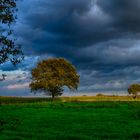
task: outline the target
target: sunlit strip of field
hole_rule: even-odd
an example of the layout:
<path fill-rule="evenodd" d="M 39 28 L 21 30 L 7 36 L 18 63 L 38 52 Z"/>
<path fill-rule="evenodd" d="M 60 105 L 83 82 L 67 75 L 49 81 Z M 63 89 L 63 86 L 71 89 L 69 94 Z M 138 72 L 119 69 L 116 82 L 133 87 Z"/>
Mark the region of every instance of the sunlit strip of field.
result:
<path fill-rule="evenodd" d="M 135 99 L 133 97 L 129 96 L 110 96 L 104 95 L 102 96 L 79 96 L 63 97 L 65 96 L 60 97 L 56 97 L 54 101 L 67 102 L 89 102 L 104 101 L 140 101 L 140 97 L 139 97 Z M 47 97 L 35 97 L 37 98 L 31 97 L 7 97 L 1 96 L 0 99 L 0 103 L 3 104 L 19 103 L 27 103 L 42 102 L 46 102 L 51 101 L 51 98 Z"/>

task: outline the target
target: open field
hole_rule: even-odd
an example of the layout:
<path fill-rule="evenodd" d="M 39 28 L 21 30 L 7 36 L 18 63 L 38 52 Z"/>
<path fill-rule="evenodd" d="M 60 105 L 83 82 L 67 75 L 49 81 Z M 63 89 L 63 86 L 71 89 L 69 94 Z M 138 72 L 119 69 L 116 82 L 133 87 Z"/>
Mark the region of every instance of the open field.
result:
<path fill-rule="evenodd" d="M 73 100 L 73 102 L 62 102 L 60 101 L 56 102 L 52 102 L 46 101 L 33 103 L 1 104 L 0 107 L 0 140 L 39 140 L 37 139 L 46 140 L 104 140 L 117 139 L 128 140 L 136 140 L 140 139 L 140 102 L 133 102 L 125 101 L 127 102 L 117 101 L 113 101 L 107 102 L 109 101 L 91 102 L 77 102 Z"/>
<path fill-rule="evenodd" d="M 136 99 L 134 99 L 130 96 L 108 96 L 102 95 L 104 96 L 78 96 L 62 97 L 64 96 L 55 98 L 55 101 L 70 102 L 86 102 L 101 101 L 140 101 L 140 96 Z M 3 104 L 10 104 L 15 103 L 13 104 L 20 103 L 31 103 L 42 102 L 51 101 L 51 98 L 37 97 L 8 97 L 0 96 L 0 103 Z"/>

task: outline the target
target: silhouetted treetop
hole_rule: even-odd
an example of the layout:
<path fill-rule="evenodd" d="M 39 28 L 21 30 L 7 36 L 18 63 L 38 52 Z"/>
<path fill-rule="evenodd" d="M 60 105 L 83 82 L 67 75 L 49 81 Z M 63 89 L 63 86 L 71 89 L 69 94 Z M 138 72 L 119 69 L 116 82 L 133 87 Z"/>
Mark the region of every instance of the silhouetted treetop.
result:
<path fill-rule="evenodd" d="M 9 60 L 10 61 L 15 65 L 20 62 L 23 58 L 23 54 L 21 50 L 21 46 L 18 44 L 16 44 L 16 40 L 13 34 L 13 30 L 11 28 L 11 24 L 14 23 L 17 17 L 16 18 L 17 7 L 16 0 L 0 0 L 0 64 L 1 64 Z"/>

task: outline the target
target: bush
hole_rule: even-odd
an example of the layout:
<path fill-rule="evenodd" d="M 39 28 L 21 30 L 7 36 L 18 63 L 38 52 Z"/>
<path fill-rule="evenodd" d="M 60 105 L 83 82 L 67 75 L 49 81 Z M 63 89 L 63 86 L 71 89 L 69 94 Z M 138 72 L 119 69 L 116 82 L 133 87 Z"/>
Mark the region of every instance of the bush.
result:
<path fill-rule="evenodd" d="M 105 96 L 101 93 L 99 93 L 95 96 Z"/>

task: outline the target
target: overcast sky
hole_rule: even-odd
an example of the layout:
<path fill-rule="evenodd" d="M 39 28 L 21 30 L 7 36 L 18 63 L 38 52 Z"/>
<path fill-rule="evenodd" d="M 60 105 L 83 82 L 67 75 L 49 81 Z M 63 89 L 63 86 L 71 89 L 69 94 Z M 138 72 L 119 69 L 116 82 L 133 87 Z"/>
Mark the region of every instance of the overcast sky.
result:
<path fill-rule="evenodd" d="M 21 43 L 25 54 L 25 60 L 15 68 L 8 62 L 0 66 L 0 73 L 7 73 L 8 76 L 6 81 L 0 82 L 0 95 L 16 95 L 20 96 L 25 95 L 29 95 L 30 91 L 28 87 L 31 78 L 30 73 L 31 69 L 35 66 L 38 61 L 52 57 L 63 57 L 69 60 L 76 66 L 81 78 L 78 92 L 87 93 L 95 93 L 102 92 L 115 94 L 116 93 L 126 93 L 129 85 L 133 83 L 140 83 L 140 7 L 140 0 L 68 0 L 23 0 L 18 2 L 18 17 L 17 22 L 14 28 L 19 42 Z"/>

